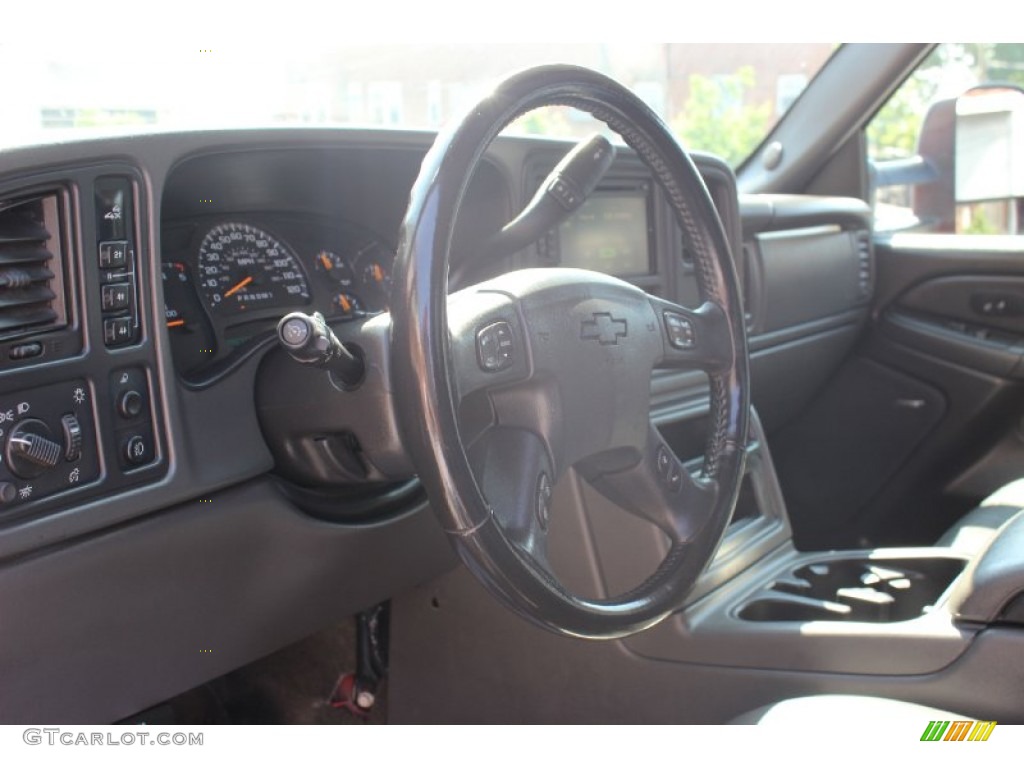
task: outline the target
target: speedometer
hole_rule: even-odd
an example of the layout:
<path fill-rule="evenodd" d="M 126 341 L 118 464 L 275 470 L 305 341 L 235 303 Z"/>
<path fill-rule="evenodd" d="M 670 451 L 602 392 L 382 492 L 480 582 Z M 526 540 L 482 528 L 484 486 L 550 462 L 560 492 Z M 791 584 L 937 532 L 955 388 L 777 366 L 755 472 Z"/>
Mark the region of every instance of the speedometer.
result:
<path fill-rule="evenodd" d="M 199 288 L 208 306 L 217 314 L 228 315 L 260 309 L 283 307 L 309 303 L 310 293 L 306 278 L 295 256 L 290 249 L 265 231 L 249 224 L 230 222 L 217 225 L 203 238 L 199 252 Z"/>

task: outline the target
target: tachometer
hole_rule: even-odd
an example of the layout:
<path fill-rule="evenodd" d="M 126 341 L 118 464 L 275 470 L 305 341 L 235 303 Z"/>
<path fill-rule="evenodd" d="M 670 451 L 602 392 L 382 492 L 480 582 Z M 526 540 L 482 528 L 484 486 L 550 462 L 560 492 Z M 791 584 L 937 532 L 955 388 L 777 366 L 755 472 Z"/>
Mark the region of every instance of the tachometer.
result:
<path fill-rule="evenodd" d="M 270 234 L 249 224 L 230 222 L 216 226 L 203 238 L 199 252 L 199 286 L 206 303 L 215 313 L 228 315 L 259 309 L 291 306 L 308 303 L 310 294 L 306 278 L 293 252 Z"/>

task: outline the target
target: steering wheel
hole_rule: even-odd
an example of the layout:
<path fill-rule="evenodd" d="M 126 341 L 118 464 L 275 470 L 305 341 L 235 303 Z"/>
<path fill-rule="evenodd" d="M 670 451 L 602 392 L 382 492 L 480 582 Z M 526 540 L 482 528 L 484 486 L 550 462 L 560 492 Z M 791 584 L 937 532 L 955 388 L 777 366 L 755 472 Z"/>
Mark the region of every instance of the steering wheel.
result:
<path fill-rule="evenodd" d="M 527 619 L 557 633 L 588 638 L 621 637 L 647 628 L 679 608 L 717 547 L 734 508 L 743 472 L 749 409 L 748 357 L 738 282 L 720 219 L 695 165 L 658 116 L 627 89 L 595 71 L 554 64 L 513 74 L 436 139 L 412 191 L 393 273 L 391 363 L 395 405 L 405 443 L 441 523 L 462 560 L 490 591 Z M 620 134 L 646 164 L 671 205 L 696 268 L 701 305 L 692 309 L 652 296 L 624 281 L 591 271 L 559 268 L 519 270 L 448 296 L 448 266 L 453 227 L 473 171 L 490 142 L 513 120 L 537 107 L 563 105 L 586 111 Z M 553 574 L 546 554 L 552 486 L 571 467 L 605 496 L 662 529 L 672 542 L 666 557 L 646 581 L 623 595 L 588 600 L 568 591 Z M 697 368 L 707 372 L 710 384 L 709 426 L 702 471 L 694 478 L 662 439 L 650 419 L 650 377 L 655 368 Z"/>

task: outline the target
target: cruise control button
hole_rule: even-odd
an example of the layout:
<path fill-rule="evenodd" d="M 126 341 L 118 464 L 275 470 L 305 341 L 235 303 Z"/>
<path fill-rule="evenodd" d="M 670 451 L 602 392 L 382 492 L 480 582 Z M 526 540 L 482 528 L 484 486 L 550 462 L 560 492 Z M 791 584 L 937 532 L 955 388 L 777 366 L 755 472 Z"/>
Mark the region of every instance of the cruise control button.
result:
<path fill-rule="evenodd" d="M 503 370 L 512 365 L 514 347 L 511 326 L 506 321 L 498 321 L 479 330 L 477 334 L 477 345 L 478 361 L 481 369 L 487 372 L 495 372 Z"/>
<path fill-rule="evenodd" d="M 674 465 L 670 470 L 667 479 L 669 490 L 674 493 L 678 493 L 682 488 L 682 470 L 678 465 Z"/>
<path fill-rule="evenodd" d="M 672 312 L 664 312 L 665 325 L 670 344 L 674 347 L 680 349 L 693 349 L 696 343 L 695 330 L 693 324 L 690 319 L 680 314 Z"/>

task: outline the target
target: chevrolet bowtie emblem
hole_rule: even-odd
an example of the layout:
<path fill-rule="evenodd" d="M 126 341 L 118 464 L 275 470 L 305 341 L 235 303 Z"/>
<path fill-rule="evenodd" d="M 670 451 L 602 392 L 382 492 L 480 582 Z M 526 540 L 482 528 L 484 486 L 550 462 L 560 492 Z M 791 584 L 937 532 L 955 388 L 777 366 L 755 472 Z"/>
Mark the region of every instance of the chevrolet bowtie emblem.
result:
<path fill-rule="evenodd" d="M 627 322 L 623 319 L 616 319 L 609 313 L 593 313 L 592 319 L 584 320 L 581 325 L 581 339 L 586 340 L 597 339 L 601 345 L 613 345 L 618 344 L 618 339 L 628 336 Z"/>

